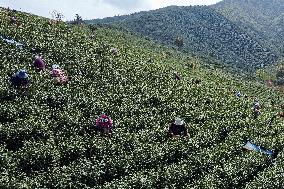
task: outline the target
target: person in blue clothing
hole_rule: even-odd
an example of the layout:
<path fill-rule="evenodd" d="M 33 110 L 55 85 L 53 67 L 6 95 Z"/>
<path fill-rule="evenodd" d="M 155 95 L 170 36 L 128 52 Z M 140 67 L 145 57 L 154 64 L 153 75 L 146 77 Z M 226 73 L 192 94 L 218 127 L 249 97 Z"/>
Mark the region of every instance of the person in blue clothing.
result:
<path fill-rule="evenodd" d="M 242 96 L 240 91 L 239 90 L 236 94 L 236 97 L 240 98 Z"/>
<path fill-rule="evenodd" d="M 19 71 L 11 76 L 11 82 L 12 86 L 14 86 L 16 88 L 28 88 L 29 82 L 29 78 L 27 73 L 26 70 L 19 70 Z"/>

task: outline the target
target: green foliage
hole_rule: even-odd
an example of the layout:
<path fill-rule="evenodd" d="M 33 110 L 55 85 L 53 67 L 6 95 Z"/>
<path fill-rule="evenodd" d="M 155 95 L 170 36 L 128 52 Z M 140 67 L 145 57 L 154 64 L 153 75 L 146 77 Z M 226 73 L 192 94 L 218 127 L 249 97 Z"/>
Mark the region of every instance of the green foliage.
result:
<path fill-rule="evenodd" d="M 181 53 L 135 36 L 112 29 L 100 28 L 92 30 L 87 26 L 70 25 L 60 22 L 53 23 L 46 19 L 16 12 L 9 12 L 5 9 L 0 9 L 0 36 L 11 37 L 27 46 L 22 49 L 0 40 L 0 160 L 0 188 L 156 188 L 236 188 L 245 187 L 252 188 L 281 186 L 281 181 L 274 183 L 273 178 L 282 178 L 283 153 L 280 151 L 280 158 L 273 163 L 265 155 L 252 152 L 242 152 L 243 139 L 250 138 L 259 144 L 272 149 L 283 149 L 283 122 L 276 120 L 271 128 L 266 123 L 267 119 L 278 110 L 269 103 L 272 98 L 278 103 L 283 101 L 283 97 L 278 93 L 254 81 L 243 80 L 225 73 L 219 69 L 208 67 L 201 58 Z M 33 66 L 34 55 L 29 48 L 39 48 L 50 70 L 51 64 L 59 64 L 73 79 L 65 86 L 54 86 L 49 72 L 37 72 Z M 96 135 L 93 125 L 96 117 L 103 110 L 112 117 L 116 128 L 115 133 L 111 138 Z M 166 131 L 171 120 L 179 115 L 187 122 L 190 135 L 189 139 L 172 140 L 166 137 Z M 9 75 L 24 67 L 30 75 L 31 85 L 27 96 L 20 94 L 10 86 Z M 248 98 L 237 99 L 233 94 L 238 90 L 251 97 L 258 95 L 263 112 L 257 121 L 253 119 L 250 111 L 252 99 Z M 10 23 L 9 14 L 15 15 L 21 24 L 17 26 Z M 177 81 L 172 78 L 172 70 L 182 74 L 182 80 Z M 114 46 L 119 50 L 115 55 L 110 52 Z M 189 67 L 195 63 L 198 68 Z"/>
<path fill-rule="evenodd" d="M 284 14 L 284 0 L 260 0 L 223 0 L 212 7 L 222 14 L 227 18 L 245 30 L 249 34 L 259 41 L 262 45 L 271 49 L 282 56 L 284 55 L 284 42 L 284 27 L 283 22 Z"/>
<path fill-rule="evenodd" d="M 264 65 L 264 66 L 274 64 L 278 59 L 275 53 L 260 42 L 250 35 L 238 25 L 228 19 L 211 7 L 201 6 L 180 7 L 172 6 L 156 10 L 137 13 L 125 16 L 118 16 L 109 18 L 85 21 L 88 23 L 109 25 L 140 34 L 168 45 L 173 46 L 173 40 L 178 36 L 183 39 L 183 44 L 182 50 L 218 60 L 232 67 L 240 68 L 249 71 L 254 71 Z"/>

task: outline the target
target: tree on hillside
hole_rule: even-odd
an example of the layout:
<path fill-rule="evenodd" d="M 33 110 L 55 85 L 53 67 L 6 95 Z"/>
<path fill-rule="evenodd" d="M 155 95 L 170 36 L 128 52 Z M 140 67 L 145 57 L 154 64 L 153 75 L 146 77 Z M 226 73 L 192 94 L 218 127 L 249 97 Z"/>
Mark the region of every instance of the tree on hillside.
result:
<path fill-rule="evenodd" d="M 175 40 L 175 46 L 176 44 L 179 48 L 183 46 L 184 44 L 183 38 L 179 37 L 178 36 Z"/>
<path fill-rule="evenodd" d="M 83 21 L 82 17 L 78 14 L 76 14 L 75 17 L 74 23 L 79 25 L 83 23 Z"/>
<path fill-rule="evenodd" d="M 61 13 L 55 10 L 54 10 L 50 13 L 52 17 L 52 18 L 57 21 L 62 21 L 64 17 L 65 16 Z"/>

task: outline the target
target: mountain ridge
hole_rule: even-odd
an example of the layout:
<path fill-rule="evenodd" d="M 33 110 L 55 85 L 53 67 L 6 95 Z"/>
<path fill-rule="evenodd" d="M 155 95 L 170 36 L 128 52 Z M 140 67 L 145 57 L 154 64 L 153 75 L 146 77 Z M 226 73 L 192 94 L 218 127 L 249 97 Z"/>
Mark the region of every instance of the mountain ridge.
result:
<path fill-rule="evenodd" d="M 284 0 L 271 0 L 273 1 L 265 0 L 234 0 L 236 1 L 228 0 L 224 0 L 212 6 L 210 6 L 230 20 L 238 25 L 243 28 L 247 28 L 246 30 L 257 38 L 270 44 L 270 47 L 276 52 L 282 56 L 284 55 L 284 24 L 283 20 L 284 8 Z M 275 22 L 278 20 L 280 21 L 279 23 Z"/>
<path fill-rule="evenodd" d="M 186 50 L 200 55 L 213 57 L 220 61 L 224 62 L 229 65 L 251 71 L 261 67 L 271 65 L 277 62 L 278 58 L 277 54 L 270 50 L 270 46 L 266 46 L 257 39 L 246 33 L 243 28 L 241 28 L 233 22 L 227 19 L 225 16 L 209 6 L 191 6 L 187 7 L 172 6 L 168 7 L 146 12 L 135 13 L 130 15 L 119 16 L 85 22 L 95 24 L 101 24 L 117 26 L 132 32 L 135 32 L 159 41 L 168 45 L 174 45 L 174 39 L 177 37 L 183 38 L 184 46 L 178 49 L 182 50 Z"/>

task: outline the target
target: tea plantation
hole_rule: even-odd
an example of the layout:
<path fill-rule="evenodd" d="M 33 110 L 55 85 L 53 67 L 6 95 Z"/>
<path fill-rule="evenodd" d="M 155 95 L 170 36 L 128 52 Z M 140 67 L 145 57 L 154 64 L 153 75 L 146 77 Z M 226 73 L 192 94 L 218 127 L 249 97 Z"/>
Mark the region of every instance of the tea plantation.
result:
<path fill-rule="evenodd" d="M 203 60 L 193 56 L 179 53 L 130 34 L 124 33 L 111 29 L 80 25 L 71 25 L 61 22 L 52 22 L 47 19 L 5 9 L 0 9 L 0 36 L 22 43 L 23 48 L 0 39 L 0 188 L 94 188 L 98 189 L 135 188 L 208 188 L 212 189 L 239 188 L 253 189 L 260 188 L 280 188 L 284 186 L 284 164 L 283 157 L 284 129 L 283 120 L 277 118 L 270 127 L 266 121 L 280 109 L 270 103 L 273 99 L 277 105 L 283 102 L 283 96 L 277 92 L 256 81 L 249 81 L 227 74 L 223 71 L 207 65 Z M 94 130 L 95 119 L 103 110 L 114 119 L 115 133 L 110 137 L 104 137 L 96 134 Z M 27 96 L 10 87 L 9 76 L 20 69 L 24 69 L 28 71 L 31 82 Z M 178 116 L 185 120 L 189 131 L 190 139 L 169 139 L 166 134 L 170 122 Z M 242 151 L 246 138 L 269 149 L 280 149 L 277 159 L 272 159 L 261 153 Z M 59 64 L 72 78 L 67 85 L 57 86 L 53 84 L 50 69 L 52 64 Z M 48 71 L 36 72 L 33 63 L 36 52 L 41 52 L 48 66 Z M 262 113 L 258 119 L 253 118 L 251 111 L 254 95 L 260 99 Z M 179 82 L 173 78 L 173 71 L 180 73 L 182 78 Z M 234 93 L 239 90 L 248 97 L 236 98 Z M 11 16 L 15 16 L 20 24 L 10 23 Z M 113 47 L 119 49 L 117 56 L 110 53 Z"/>

